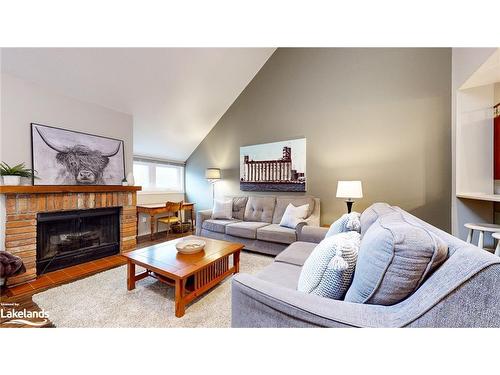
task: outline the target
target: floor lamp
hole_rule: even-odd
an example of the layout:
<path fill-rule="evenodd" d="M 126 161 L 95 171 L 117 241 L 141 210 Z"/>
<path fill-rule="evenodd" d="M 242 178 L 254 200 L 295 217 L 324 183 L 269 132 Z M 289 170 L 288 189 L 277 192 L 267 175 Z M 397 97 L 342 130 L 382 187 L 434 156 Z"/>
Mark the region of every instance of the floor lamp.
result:
<path fill-rule="evenodd" d="M 205 177 L 212 185 L 212 206 L 213 206 L 215 198 L 215 182 L 216 182 L 221 179 L 221 172 L 219 168 L 207 168 L 205 173 Z"/>

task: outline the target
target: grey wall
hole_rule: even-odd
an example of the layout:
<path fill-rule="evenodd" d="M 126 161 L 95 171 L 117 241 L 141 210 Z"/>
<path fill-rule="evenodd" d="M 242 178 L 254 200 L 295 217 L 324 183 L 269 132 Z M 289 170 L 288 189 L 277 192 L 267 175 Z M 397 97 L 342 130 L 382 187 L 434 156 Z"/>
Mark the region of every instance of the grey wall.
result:
<path fill-rule="evenodd" d="M 126 171 L 132 170 L 133 122 L 132 116 L 121 113 L 93 104 L 84 102 L 60 95 L 52 91 L 6 74 L 1 74 L 0 87 L 0 160 L 13 164 L 24 162 L 31 167 L 31 142 L 30 123 L 35 122 L 100 135 L 107 136 L 124 140 Z M 5 226 L 5 210 L 4 197 L 0 195 L 0 244 L 4 244 Z M 32 183 L 27 178 L 24 183 Z"/>
<path fill-rule="evenodd" d="M 187 161 L 186 178 L 187 199 L 197 203 L 197 209 L 211 207 L 211 190 L 203 175 L 206 167 L 218 167 L 222 169 L 223 181 L 216 185 L 218 195 L 239 194 L 239 146 L 276 141 L 305 136 L 307 140 L 307 162 L 308 194 L 322 198 L 322 223 L 330 223 L 345 211 L 345 202 L 335 198 L 337 180 L 358 179 L 363 180 L 364 198 L 354 205 L 359 212 L 377 200 L 397 205 L 446 230 L 450 231 L 451 173 L 451 122 L 450 118 L 451 86 L 451 49 L 286 49 L 277 50 Z"/>
<path fill-rule="evenodd" d="M 31 167 L 31 142 L 30 123 L 32 122 L 95 134 L 124 140 L 126 172 L 132 170 L 133 150 L 133 119 L 131 115 L 125 114 L 90 103 L 85 102 L 61 95 L 53 91 L 7 74 L 2 74 L 1 89 L 2 100 L 1 105 L 1 123 L 2 131 L 0 159 L 10 164 L 24 162 Z"/>

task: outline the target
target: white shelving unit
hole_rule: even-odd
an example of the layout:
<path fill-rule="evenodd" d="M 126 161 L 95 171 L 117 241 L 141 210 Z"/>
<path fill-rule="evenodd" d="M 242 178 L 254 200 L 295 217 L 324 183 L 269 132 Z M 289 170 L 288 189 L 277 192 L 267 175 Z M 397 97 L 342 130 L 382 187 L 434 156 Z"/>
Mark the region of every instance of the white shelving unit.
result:
<path fill-rule="evenodd" d="M 458 193 L 457 196 L 458 198 L 476 200 L 492 202 L 500 202 L 500 195 L 498 194 L 492 194 L 472 193 Z"/>
<path fill-rule="evenodd" d="M 480 194 L 491 195 L 494 191 L 493 166 L 493 112 L 495 84 L 488 85 L 461 90 L 457 94 L 456 164 L 456 187 L 457 195 L 476 192 Z"/>
<path fill-rule="evenodd" d="M 493 107 L 498 101 L 500 94 L 500 50 L 496 51 L 465 82 L 456 92 L 455 113 L 456 118 L 455 139 L 455 189 L 456 203 L 455 218 L 456 225 L 454 234 L 465 240 L 467 232 L 463 226 L 466 222 L 494 223 L 494 202 L 500 202 L 500 195 L 494 194 L 494 152 L 493 141 L 494 137 L 493 114 Z M 491 237 L 488 242 L 492 242 Z"/>

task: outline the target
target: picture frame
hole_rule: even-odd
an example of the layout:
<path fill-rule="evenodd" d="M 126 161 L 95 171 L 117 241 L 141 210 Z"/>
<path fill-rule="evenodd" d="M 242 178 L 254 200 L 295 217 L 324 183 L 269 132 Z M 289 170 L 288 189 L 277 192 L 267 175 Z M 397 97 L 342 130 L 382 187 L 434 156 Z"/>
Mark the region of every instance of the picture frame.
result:
<path fill-rule="evenodd" d="M 32 166 L 36 173 L 37 178 L 33 178 L 33 185 L 122 185 L 122 181 L 125 177 L 125 164 L 124 141 L 119 139 L 62 128 L 36 123 L 31 123 L 31 144 Z"/>
<path fill-rule="evenodd" d="M 288 140 L 240 147 L 240 191 L 263 191 L 286 192 L 306 192 L 306 138 L 300 138 Z"/>

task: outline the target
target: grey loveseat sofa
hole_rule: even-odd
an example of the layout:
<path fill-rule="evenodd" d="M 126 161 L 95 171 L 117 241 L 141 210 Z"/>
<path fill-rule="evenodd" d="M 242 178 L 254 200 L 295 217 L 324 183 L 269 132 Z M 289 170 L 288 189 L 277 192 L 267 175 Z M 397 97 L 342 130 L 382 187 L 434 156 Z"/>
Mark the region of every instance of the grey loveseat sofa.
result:
<path fill-rule="evenodd" d="M 212 210 L 206 210 L 198 211 L 196 223 L 196 234 L 201 236 L 241 243 L 245 244 L 245 249 L 271 255 L 277 255 L 291 244 L 297 241 L 303 226 L 319 227 L 320 217 L 320 199 L 307 196 L 266 196 L 232 197 L 233 203 L 233 212 L 231 220 L 211 219 Z M 279 224 L 286 208 L 291 203 L 295 206 L 309 204 L 308 215 L 303 222 L 294 229 L 282 227 Z"/>
<path fill-rule="evenodd" d="M 318 242 L 322 240 L 326 232 L 325 228 L 304 227 L 298 242 L 294 243 L 276 257 L 274 262 L 256 275 L 240 274 L 234 276 L 232 280 L 232 327 L 500 327 L 500 258 L 452 236 L 411 215 L 397 207 L 391 207 L 403 214 L 405 220 L 409 220 L 422 226 L 435 234 L 448 244 L 448 258 L 412 295 L 395 305 L 386 306 L 345 302 L 303 293 L 296 290 L 301 268 L 307 258 Z"/>

